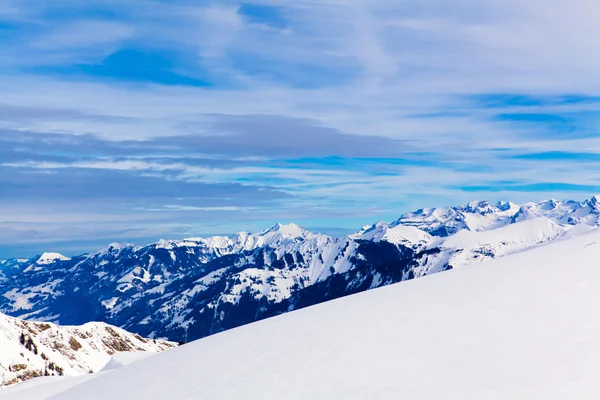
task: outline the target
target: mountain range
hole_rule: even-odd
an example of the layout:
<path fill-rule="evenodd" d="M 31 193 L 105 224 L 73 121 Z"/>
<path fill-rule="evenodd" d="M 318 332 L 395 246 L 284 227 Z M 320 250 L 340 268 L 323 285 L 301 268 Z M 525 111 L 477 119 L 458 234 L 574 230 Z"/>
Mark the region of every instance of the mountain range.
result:
<path fill-rule="evenodd" d="M 598 399 L 600 391 L 596 368 L 600 355 L 598 336 L 600 325 L 596 316 L 600 303 L 600 269 L 597 261 L 600 256 L 600 230 L 566 240 L 558 240 L 518 254 L 366 292 L 296 311 L 227 331 L 157 354 L 123 367 L 89 375 L 61 379 L 35 380 L 8 388 L 0 396 L 4 400 L 125 400 L 200 399 L 223 400 L 301 399 L 390 400 L 394 399 L 531 400 Z"/>
<path fill-rule="evenodd" d="M 260 233 L 177 240 L 165 240 L 143 247 L 114 243 L 97 252 L 71 257 L 49 252 L 30 259 L 0 260 L 0 312 L 20 318 L 71 325 L 100 321 L 112 324 L 145 337 L 186 342 L 259 320 L 347 295 L 523 251 L 547 242 L 580 235 L 600 226 L 600 196 L 583 201 L 547 201 L 527 204 L 475 202 L 459 207 L 421 209 L 404 215 L 392 223 L 379 222 L 341 238 L 310 232 L 294 224 L 278 224 Z"/>

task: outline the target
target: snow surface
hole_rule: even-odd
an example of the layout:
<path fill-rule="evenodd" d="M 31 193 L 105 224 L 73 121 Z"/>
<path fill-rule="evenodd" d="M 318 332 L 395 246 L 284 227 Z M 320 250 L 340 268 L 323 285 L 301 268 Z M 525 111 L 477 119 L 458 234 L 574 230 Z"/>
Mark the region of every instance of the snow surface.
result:
<path fill-rule="evenodd" d="M 41 265 L 45 265 L 50 264 L 57 261 L 67 261 L 71 259 L 58 253 L 56 253 L 46 252 L 41 255 L 36 262 L 36 264 Z"/>
<path fill-rule="evenodd" d="M 431 240 L 431 236 L 427 233 L 415 227 L 401 225 L 391 226 L 384 222 L 381 221 L 370 227 L 364 227 L 359 233 L 349 236 L 354 239 L 367 240 L 378 242 L 384 240 L 396 244 L 400 244 L 409 247 L 419 247 L 424 245 Z"/>
<path fill-rule="evenodd" d="M 7 398 L 13 398 L 17 399 L 31 396 L 42 399 L 50 397 L 91 379 L 126 366 L 155 354 L 152 352 L 136 352 L 134 353 L 116 353 L 104 367 L 98 373 L 79 376 L 61 376 L 41 377 L 29 380 L 21 384 L 12 386 L 0 391 L 0 397 L 4 399 Z"/>
<path fill-rule="evenodd" d="M 75 383 L 61 392 L 51 391 L 45 394 L 33 387 L 0 396 L 3 400 L 208 399 L 212 400 L 241 399 L 429 399 L 491 400 L 520 399 L 600 399 L 600 382 L 597 378 L 597 366 L 600 361 L 600 322 L 596 316 L 600 307 L 600 232 L 595 231 L 571 239 L 554 242 L 476 266 L 471 266 L 354 295 L 214 335 L 121 368 Z"/>

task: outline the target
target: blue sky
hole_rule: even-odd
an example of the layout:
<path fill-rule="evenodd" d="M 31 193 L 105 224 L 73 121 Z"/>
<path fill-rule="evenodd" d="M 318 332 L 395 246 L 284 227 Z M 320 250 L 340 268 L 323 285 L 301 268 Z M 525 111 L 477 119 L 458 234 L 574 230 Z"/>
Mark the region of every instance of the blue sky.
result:
<path fill-rule="evenodd" d="M 116 240 L 142 244 L 160 239 L 261 230 L 275 223 L 293 221 L 315 230 L 339 234 L 379 220 L 391 220 L 415 208 L 461 204 L 473 200 L 537 201 L 548 197 L 582 199 L 600 191 L 600 55 L 597 50 L 599 4 L 591 0 L 524 0 L 488 2 L 433 0 L 343 0 L 281 2 L 101 0 L 78 1 L 0 0 L 0 257 L 29 256 L 48 250 L 74 254 L 98 248 Z"/>

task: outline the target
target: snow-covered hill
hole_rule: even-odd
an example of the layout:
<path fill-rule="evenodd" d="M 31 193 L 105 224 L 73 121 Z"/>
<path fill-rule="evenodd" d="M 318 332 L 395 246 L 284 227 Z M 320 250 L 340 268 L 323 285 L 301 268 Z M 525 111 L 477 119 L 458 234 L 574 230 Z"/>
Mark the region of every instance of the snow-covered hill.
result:
<path fill-rule="evenodd" d="M 94 320 L 105 321 L 146 337 L 164 337 L 178 341 L 188 341 L 258 320 L 354 293 L 523 251 L 550 241 L 576 236 L 596 228 L 600 220 L 600 197 L 580 202 L 551 200 L 528 204 L 474 202 L 461 207 L 421 210 L 404 215 L 392 223 L 378 222 L 346 237 L 336 238 L 308 231 L 294 224 L 278 224 L 258 234 L 240 233 L 230 237 L 192 238 L 181 240 L 165 240 L 143 247 L 121 244 L 112 244 L 98 252 L 69 258 L 53 252 L 30 259 L 0 261 L 0 312 L 23 318 L 77 325 Z"/>
<path fill-rule="evenodd" d="M 39 376 L 74 376 L 98 371 L 108 363 L 114 354 L 122 352 L 156 352 L 175 347 L 174 343 L 161 340 L 144 339 L 138 335 L 129 333 L 119 328 L 102 323 L 89 323 L 82 326 L 60 326 L 50 323 L 26 321 L 0 314 L 0 387 L 16 383 Z"/>
<path fill-rule="evenodd" d="M 214 335 L 82 382 L 78 378 L 62 383 L 61 387 L 24 387 L 7 393 L 2 400 L 73 400 L 136 399 L 161 400 L 165 398 L 227 400 L 240 399 L 393 399 L 532 400 L 595 399 L 600 397 L 600 383 L 597 378 L 596 367 L 600 361 L 600 324 L 595 316 L 600 306 L 600 232 L 596 231 L 488 262 L 351 296 Z"/>

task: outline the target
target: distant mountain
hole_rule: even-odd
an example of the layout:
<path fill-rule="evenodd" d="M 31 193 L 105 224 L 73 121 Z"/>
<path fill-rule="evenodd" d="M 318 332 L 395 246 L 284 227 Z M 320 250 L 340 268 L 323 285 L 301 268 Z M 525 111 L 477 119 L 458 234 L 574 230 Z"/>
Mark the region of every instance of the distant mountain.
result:
<path fill-rule="evenodd" d="M 188 341 L 258 320 L 358 292 L 522 251 L 549 241 L 577 235 L 596 228 L 600 223 L 600 197 L 594 197 L 584 202 L 551 200 L 526 204 L 475 202 L 462 207 L 423 209 L 402 216 L 392 223 L 380 222 L 341 239 L 310 232 L 294 224 L 278 224 L 260 233 L 242 233 L 229 237 L 194 238 L 164 241 L 142 247 L 125 244 L 113 244 L 95 253 L 69 258 L 51 252 L 31 259 L 13 259 L 0 262 L 0 311 L 13 316 L 65 324 L 80 324 L 95 320 L 104 321 L 151 338 L 163 337 L 178 341 Z"/>
<path fill-rule="evenodd" d="M 102 323 L 89 323 L 82 326 L 60 326 L 50 323 L 26 321 L 0 314 L 0 387 L 20 382 L 34 377 L 62 375 L 71 376 L 95 372 L 104 367 L 114 354 L 121 352 L 156 352 L 175 347 L 175 343 L 160 340 L 144 339 L 138 335 L 129 333 L 119 328 Z"/>

